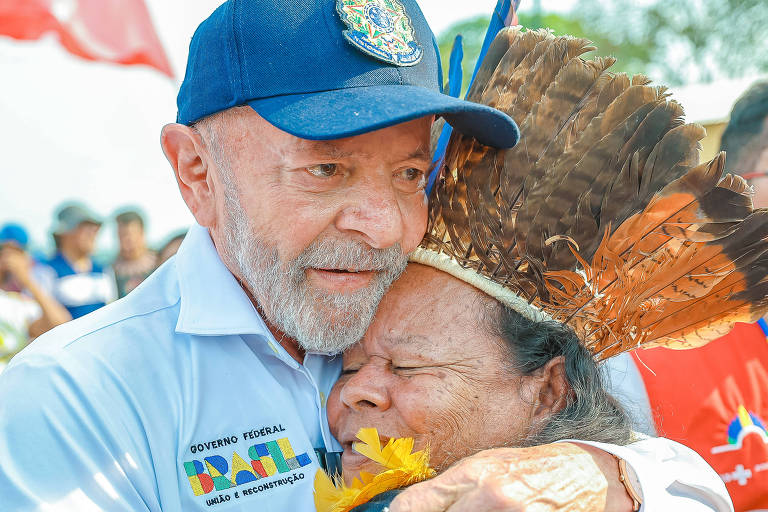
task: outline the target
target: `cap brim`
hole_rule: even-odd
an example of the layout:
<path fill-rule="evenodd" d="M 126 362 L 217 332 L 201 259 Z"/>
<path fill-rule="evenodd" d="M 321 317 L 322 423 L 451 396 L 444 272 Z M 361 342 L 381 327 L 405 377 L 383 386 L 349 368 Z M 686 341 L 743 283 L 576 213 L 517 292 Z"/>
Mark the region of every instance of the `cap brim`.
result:
<path fill-rule="evenodd" d="M 104 224 L 101 220 L 93 218 L 83 218 L 85 219 L 80 219 L 73 222 L 60 222 L 56 225 L 52 231 L 53 235 L 60 235 L 68 233 L 74 230 L 82 224 L 86 223 L 90 223 L 100 227 Z"/>
<path fill-rule="evenodd" d="M 499 148 L 513 147 L 519 139 L 519 129 L 512 118 L 500 111 L 487 106 L 454 98 L 419 86 L 389 85 L 380 85 L 274 97 L 252 101 L 248 103 L 256 112 L 274 126 L 297 137 L 312 140 L 327 140 L 345 138 L 377 130 L 429 115 L 442 115 L 458 132 L 475 137 L 482 144 Z"/>

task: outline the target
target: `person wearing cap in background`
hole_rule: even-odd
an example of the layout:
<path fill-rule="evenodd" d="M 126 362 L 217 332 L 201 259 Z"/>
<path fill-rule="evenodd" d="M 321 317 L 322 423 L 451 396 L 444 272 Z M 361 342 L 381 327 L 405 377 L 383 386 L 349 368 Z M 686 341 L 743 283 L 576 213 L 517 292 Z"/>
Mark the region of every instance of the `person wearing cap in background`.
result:
<path fill-rule="evenodd" d="M 118 298 L 123 297 L 135 288 L 155 270 L 158 260 L 158 254 L 147 247 L 144 228 L 144 218 L 135 210 L 126 210 L 115 216 L 119 245 L 119 252 L 111 267 L 115 277 Z"/>
<path fill-rule="evenodd" d="M 19 224 L 9 223 L 0 228 L 0 367 L 4 367 L 8 360 L 17 352 L 27 344 L 29 340 L 71 319 L 67 310 L 52 297 L 40 283 L 41 264 L 33 260 L 27 252 L 28 236 L 25 229 Z"/>
<path fill-rule="evenodd" d="M 117 298 L 112 273 L 92 258 L 95 247 L 95 242 L 102 223 L 98 216 L 81 204 L 74 203 L 66 205 L 59 209 L 56 215 L 56 222 L 53 229 L 53 235 L 56 247 L 56 254 L 46 263 L 54 270 L 54 276 L 50 285 L 54 296 L 69 312 L 73 318 L 78 318 L 102 307 Z"/>
<path fill-rule="evenodd" d="M 7 249 L 6 254 L 21 254 L 28 255 L 29 236 L 26 230 L 21 224 L 10 222 L 0 227 L 0 249 Z M 24 287 L 12 272 L 5 272 L 0 278 L 0 288 L 6 291 L 15 292 L 24 292 Z M 45 280 L 46 274 L 50 270 L 45 264 L 30 256 L 30 260 L 34 279 L 38 281 Z"/>
<path fill-rule="evenodd" d="M 325 409 L 327 394 L 341 371 L 341 358 L 334 355 L 357 342 L 364 334 L 387 287 L 400 273 L 426 231 L 427 209 L 424 187 L 431 163 L 430 125 L 440 114 L 456 129 L 487 145 L 506 149 L 517 142 L 519 132 L 513 120 L 499 110 L 442 95 L 435 38 L 414 0 L 326 0 L 314 3 L 228 0 L 198 27 L 191 42 L 186 74 L 179 93 L 177 122 L 164 126 L 160 142 L 195 221 L 177 253 L 127 297 L 50 333 L 16 357 L 0 378 L 0 489 L 5 510 L 234 510 L 313 511 L 312 480 L 321 464 L 331 465 L 342 448 L 329 432 Z M 504 481 L 536 481 L 537 474 L 512 472 L 500 461 L 498 479 L 464 475 L 461 466 L 445 473 L 465 483 L 455 489 L 489 505 L 505 499 Z M 582 478 L 581 463 L 564 456 L 557 458 L 574 476 L 571 510 L 578 510 L 583 496 L 604 491 L 603 483 Z M 550 446 L 528 470 L 547 471 L 543 460 L 559 450 Z M 606 468 L 605 479 L 618 480 L 618 467 Z M 17 397 L 28 382 L 36 382 L 32 393 Z"/>
<path fill-rule="evenodd" d="M 696 450 L 720 475 L 725 482 L 737 512 L 768 510 L 768 400 L 768 323 L 761 319 L 755 324 L 738 323 L 729 334 L 697 349 L 681 351 L 661 348 L 637 351 L 614 358 L 608 365 L 616 394 L 634 414 L 636 424 L 645 426 L 647 432 L 679 441 Z M 768 80 L 754 84 L 735 104 L 721 142 L 721 150 L 726 152 L 730 168 L 747 180 L 753 188 L 753 205 L 758 208 L 768 207 Z M 687 376 L 680 379 L 681 371 Z"/>
<path fill-rule="evenodd" d="M 721 145 L 721 150 L 727 153 L 729 160 L 734 161 L 734 169 L 754 187 L 753 201 L 756 207 L 763 208 L 768 207 L 768 80 L 763 80 L 755 83 L 741 96 L 735 104 L 730 115 L 730 120 L 722 136 Z"/>

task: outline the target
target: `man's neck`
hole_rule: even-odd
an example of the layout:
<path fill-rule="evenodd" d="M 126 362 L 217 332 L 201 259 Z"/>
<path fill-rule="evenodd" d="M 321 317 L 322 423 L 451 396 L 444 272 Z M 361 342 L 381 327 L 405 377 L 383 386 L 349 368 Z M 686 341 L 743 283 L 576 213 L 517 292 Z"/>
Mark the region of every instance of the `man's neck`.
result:
<path fill-rule="evenodd" d="M 304 349 L 300 347 L 297 341 L 287 336 L 278 329 L 264 320 L 267 326 L 277 342 L 285 349 L 292 358 L 301 364 L 303 364 L 306 353 Z M 263 319 L 263 314 L 261 313 Z"/>
<path fill-rule="evenodd" d="M 147 252 L 146 246 L 141 248 L 129 251 L 120 251 L 119 258 L 124 261 L 137 261 L 144 257 Z"/>
<path fill-rule="evenodd" d="M 246 294 L 256 310 L 261 317 L 275 339 L 288 353 L 291 357 L 299 363 L 303 364 L 306 351 L 301 347 L 297 341 L 288 336 L 276 327 L 269 323 L 264 312 L 257 301 L 236 271 L 233 271 L 234 265 L 227 264 L 223 256 L 222 261 L 231 273 Z M 209 232 L 214 245 L 218 249 L 214 235 Z M 220 255 L 223 253 L 219 252 Z"/>
<path fill-rule="evenodd" d="M 92 263 L 87 254 L 83 254 L 79 251 L 66 247 L 61 247 L 60 251 L 64 258 L 68 261 L 75 271 L 80 272 L 89 272 L 92 268 Z"/>
<path fill-rule="evenodd" d="M 264 313 L 258 302 L 240 279 L 235 276 L 241 287 L 249 298 L 257 312 L 262 318 L 275 339 L 288 353 L 291 357 L 299 363 L 303 364 L 306 352 L 297 341 L 288 336 L 279 329 L 268 322 Z"/>

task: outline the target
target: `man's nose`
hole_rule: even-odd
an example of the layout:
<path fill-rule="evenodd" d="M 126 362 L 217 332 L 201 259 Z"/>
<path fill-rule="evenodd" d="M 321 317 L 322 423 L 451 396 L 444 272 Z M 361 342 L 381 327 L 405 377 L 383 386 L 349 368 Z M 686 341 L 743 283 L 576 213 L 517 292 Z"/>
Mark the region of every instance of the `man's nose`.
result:
<path fill-rule="evenodd" d="M 346 203 L 336 220 L 336 228 L 343 232 L 355 234 L 373 248 L 381 249 L 390 247 L 397 243 L 401 243 L 404 235 L 404 220 L 391 179 L 368 177 L 359 181 L 346 199 Z"/>
<path fill-rule="evenodd" d="M 362 411 L 369 409 L 377 408 L 384 411 L 390 407 L 390 396 L 385 381 L 385 377 L 381 371 L 369 364 L 364 366 L 353 375 L 343 386 L 341 390 L 340 397 L 341 401 L 348 407 L 357 411 Z"/>

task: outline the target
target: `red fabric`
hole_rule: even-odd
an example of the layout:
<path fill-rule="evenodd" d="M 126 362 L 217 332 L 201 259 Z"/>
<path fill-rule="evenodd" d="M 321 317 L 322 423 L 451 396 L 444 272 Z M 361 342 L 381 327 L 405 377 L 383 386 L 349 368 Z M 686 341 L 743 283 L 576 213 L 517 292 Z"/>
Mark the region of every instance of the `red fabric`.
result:
<path fill-rule="evenodd" d="M 756 324 L 738 324 L 730 334 L 699 349 L 678 351 L 666 349 L 639 350 L 632 354 L 645 384 L 658 433 L 688 446 L 698 452 L 722 477 L 733 500 L 737 512 L 768 509 L 768 437 L 765 433 L 765 426 L 768 419 L 768 343 L 762 329 Z"/>
<path fill-rule="evenodd" d="M 23 40 L 37 39 L 49 32 L 57 33 L 63 46 L 72 53 L 86 59 L 107 61 L 123 64 L 143 64 L 152 66 L 172 77 L 172 70 L 153 26 L 144 0 L 71 0 L 59 2 L 55 0 L 0 0 L 0 34 Z"/>

